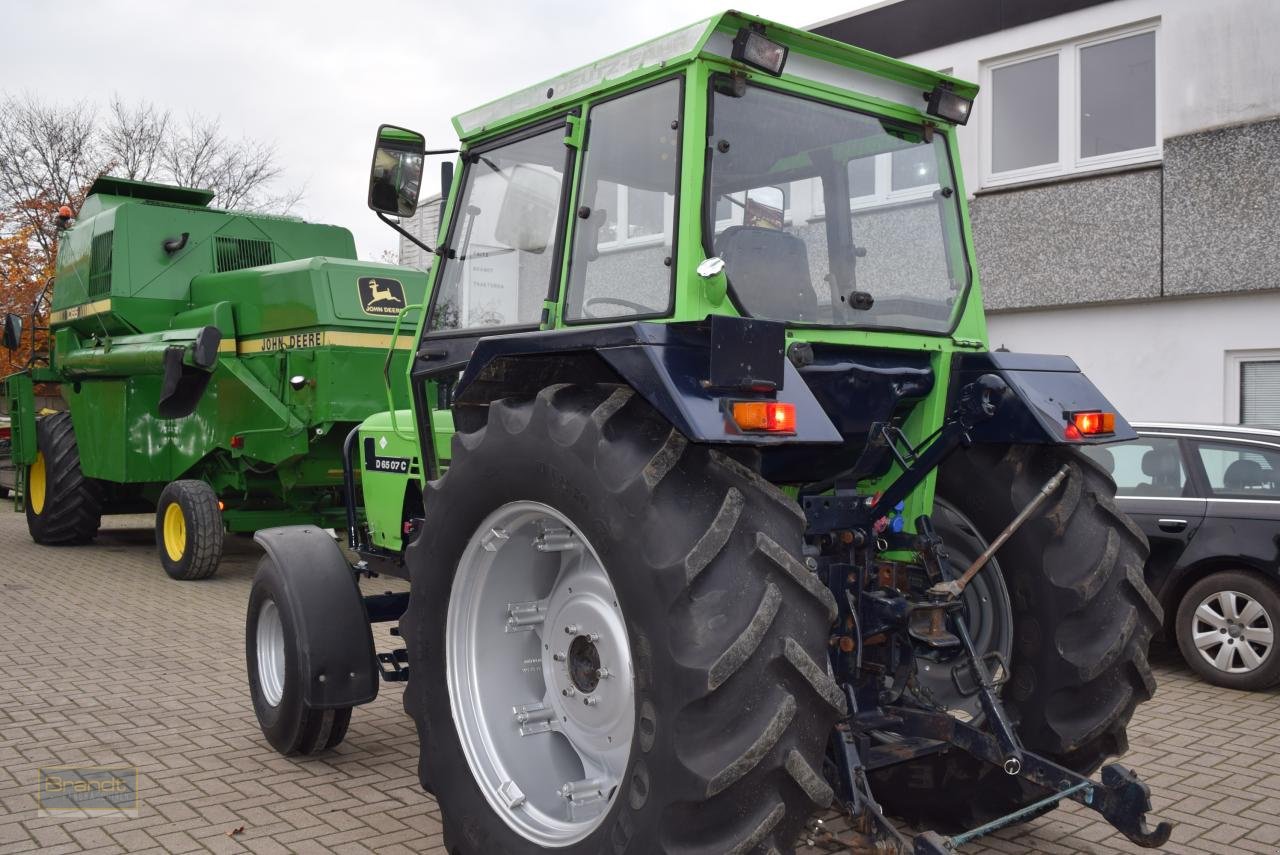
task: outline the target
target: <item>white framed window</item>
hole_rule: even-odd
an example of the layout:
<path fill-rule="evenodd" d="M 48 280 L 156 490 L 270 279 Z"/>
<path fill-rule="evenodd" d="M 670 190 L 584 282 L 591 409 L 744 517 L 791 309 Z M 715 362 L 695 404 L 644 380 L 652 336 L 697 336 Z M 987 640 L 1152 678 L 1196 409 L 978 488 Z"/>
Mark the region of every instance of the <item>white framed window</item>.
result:
<path fill-rule="evenodd" d="M 1280 350 L 1250 350 L 1246 351 L 1227 351 L 1226 356 L 1226 377 L 1224 401 L 1224 421 L 1229 424 L 1280 426 Z"/>
<path fill-rule="evenodd" d="M 610 252 L 639 247 L 670 243 L 674 224 L 674 195 L 601 181 L 601 198 L 616 200 L 611 207 L 606 208 L 605 221 L 601 228 L 597 247 L 600 252 Z"/>
<path fill-rule="evenodd" d="M 987 95 L 982 124 L 982 185 L 988 187 L 1157 161 L 1163 156 L 1159 129 L 1157 60 L 1159 27 L 1153 22 L 1061 43 L 982 64 L 982 85 Z"/>
<path fill-rule="evenodd" d="M 851 211 L 857 211 L 908 203 L 930 198 L 940 187 L 937 175 L 938 159 L 936 151 L 929 145 L 919 145 L 849 161 L 848 172 Z M 812 183 L 811 203 L 812 217 L 825 217 L 825 202 L 820 181 L 814 179 Z"/>

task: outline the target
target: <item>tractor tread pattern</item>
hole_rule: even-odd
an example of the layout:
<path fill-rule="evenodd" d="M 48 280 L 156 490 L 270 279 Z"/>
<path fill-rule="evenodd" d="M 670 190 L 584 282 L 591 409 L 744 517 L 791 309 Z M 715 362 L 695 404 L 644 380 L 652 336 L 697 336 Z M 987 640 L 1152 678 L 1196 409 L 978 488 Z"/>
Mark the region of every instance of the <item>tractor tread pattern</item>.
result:
<path fill-rule="evenodd" d="M 1127 750 L 1126 727 L 1138 703 L 1150 699 L 1156 687 L 1147 658 L 1148 643 L 1163 621 L 1160 606 L 1143 581 L 1143 568 L 1149 551 L 1145 536 L 1114 503 L 1115 486 L 1108 473 L 1080 451 L 1060 446 L 977 446 L 952 458 L 939 475 L 938 493 L 969 518 L 987 539 L 993 538 L 1064 464 L 1070 473 L 1053 501 L 1033 515 L 995 554 L 1010 590 L 1014 614 L 1014 646 L 1010 678 L 1002 690 L 1005 706 L 1027 748 L 1084 774 L 1091 774 L 1107 758 Z M 1042 797 L 1045 792 L 955 753 L 919 768 L 876 776 L 883 782 L 887 811 L 948 832 L 980 824 Z M 948 792 L 962 785 L 973 798 L 952 799 Z"/>
<path fill-rule="evenodd" d="M 635 752 L 651 780 L 645 798 L 619 796 L 613 810 L 622 812 L 613 826 L 565 850 L 567 855 L 590 851 L 618 855 L 716 855 L 790 851 L 814 807 L 830 803 L 830 790 L 819 775 L 829 734 L 845 703 L 819 662 L 824 660 L 834 600 L 800 558 L 804 520 L 795 502 L 747 466 L 715 450 L 688 442 L 631 390 L 613 385 L 549 385 L 531 398 L 510 398 L 492 402 L 485 425 L 454 439 L 454 458 L 446 476 L 427 485 L 425 534 L 410 548 L 411 603 L 401 623 L 411 659 L 436 656 L 442 631 L 428 619 L 428 597 L 448 597 L 443 582 L 418 582 L 440 566 L 412 555 L 440 555 L 450 508 L 485 474 L 525 456 L 541 458 L 550 472 L 594 472 L 597 484 L 568 480 L 594 510 L 601 505 L 589 497 L 607 494 L 615 517 L 607 529 L 640 533 L 624 545 L 627 566 L 645 574 L 654 605 L 663 604 L 643 620 L 628 611 L 628 622 L 643 634 L 632 641 L 643 721 L 650 721 L 649 738 L 638 732 Z M 429 713 L 442 687 L 410 678 L 404 707 L 415 721 L 423 747 L 419 772 L 424 785 L 442 798 L 446 845 L 454 855 L 502 855 L 540 851 L 536 846 L 496 843 L 488 826 L 505 826 L 495 817 L 469 813 L 474 783 L 458 780 L 440 750 L 431 751 L 433 729 L 443 725 Z"/>
<path fill-rule="evenodd" d="M 101 487 L 97 481 L 86 477 L 81 470 L 79 453 L 70 413 L 60 412 L 37 421 L 37 447 L 44 456 L 46 484 L 46 493 L 43 512 L 37 515 L 32 508 L 28 486 L 27 516 L 30 532 L 34 541 L 44 545 L 84 544 L 92 540 L 100 529 L 103 500 Z"/>

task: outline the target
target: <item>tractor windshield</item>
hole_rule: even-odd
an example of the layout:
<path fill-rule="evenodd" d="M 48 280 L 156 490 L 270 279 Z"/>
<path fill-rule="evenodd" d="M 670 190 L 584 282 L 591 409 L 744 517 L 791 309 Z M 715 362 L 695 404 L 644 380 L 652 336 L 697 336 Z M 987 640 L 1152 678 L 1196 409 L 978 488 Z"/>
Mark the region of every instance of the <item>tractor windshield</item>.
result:
<path fill-rule="evenodd" d="M 724 259 L 733 298 L 743 314 L 805 325 L 892 328 L 938 333 L 948 333 L 970 277 L 947 141 L 941 132 L 752 85 L 736 93 L 722 80 L 713 98 L 706 234 L 714 236 L 707 253 Z"/>

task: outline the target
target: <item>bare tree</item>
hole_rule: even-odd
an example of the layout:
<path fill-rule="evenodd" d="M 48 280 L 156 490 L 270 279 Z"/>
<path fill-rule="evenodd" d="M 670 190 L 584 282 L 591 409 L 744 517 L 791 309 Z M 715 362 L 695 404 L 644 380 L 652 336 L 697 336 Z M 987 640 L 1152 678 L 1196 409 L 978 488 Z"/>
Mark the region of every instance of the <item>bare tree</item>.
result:
<path fill-rule="evenodd" d="M 87 187 L 103 168 L 94 110 L 83 102 L 64 107 L 51 107 L 30 96 L 20 98 L 9 97 L 0 101 L 0 207 L 12 223 L 31 227 L 31 237 L 51 260 L 58 240 L 56 228 L 48 215 L 50 207 L 65 203 L 78 205 Z"/>
<path fill-rule="evenodd" d="M 48 213 L 51 205 L 69 204 L 77 208 L 91 182 L 101 174 L 172 183 L 214 191 L 219 208 L 288 214 L 300 202 L 303 188 L 276 188 L 282 173 L 275 146 L 246 139 L 236 141 L 224 134 L 219 121 L 193 114 L 183 123 L 173 121 L 170 113 L 146 102 L 126 103 L 119 95 L 113 97 L 102 120 L 89 104 L 50 105 L 30 95 L 0 97 L 0 210 L 10 215 L 7 221 L 35 226 L 42 248 L 51 255 L 58 235 Z"/>
<path fill-rule="evenodd" d="M 150 103 L 138 102 L 130 107 L 117 93 L 110 101 L 107 120 L 101 131 L 101 143 L 112 174 L 132 179 L 149 180 L 159 175 L 163 153 L 171 130 L 170 112 L 159 110 Z"/>

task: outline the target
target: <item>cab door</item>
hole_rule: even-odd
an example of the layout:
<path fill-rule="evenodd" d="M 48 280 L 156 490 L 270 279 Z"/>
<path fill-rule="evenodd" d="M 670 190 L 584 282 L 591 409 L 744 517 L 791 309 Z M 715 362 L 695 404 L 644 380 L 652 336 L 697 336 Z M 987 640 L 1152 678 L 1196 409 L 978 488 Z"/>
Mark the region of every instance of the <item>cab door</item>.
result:
<path fill-rule="evenodd" d="M 1201 526 L 1206 513 L 1207 501 L 1198 493 L 1191 475 L 1187 447 L 1176 435 L 1144 434 L 1135 440 L 1114 445 L 1089 447 L 1084 451 L 1109 470 L 1116 483 L 1118 504 L 1146 534 L 1151 550 L 1146 569 L 1146 582 L 1161 600 L 1172 575 Z"/>

